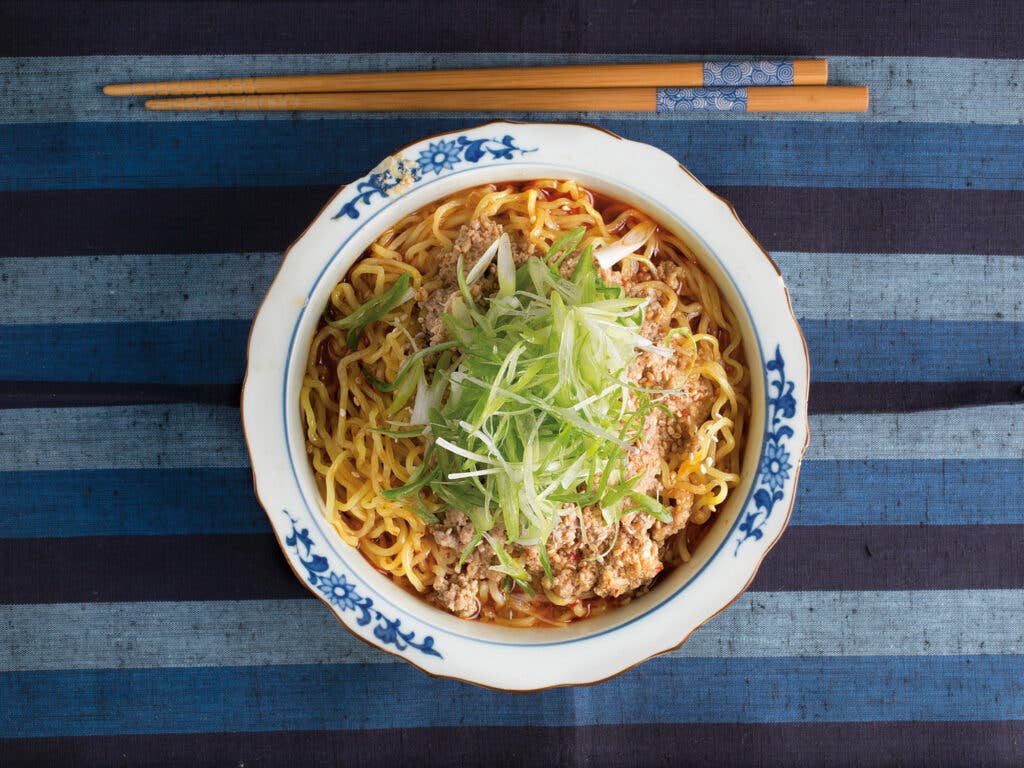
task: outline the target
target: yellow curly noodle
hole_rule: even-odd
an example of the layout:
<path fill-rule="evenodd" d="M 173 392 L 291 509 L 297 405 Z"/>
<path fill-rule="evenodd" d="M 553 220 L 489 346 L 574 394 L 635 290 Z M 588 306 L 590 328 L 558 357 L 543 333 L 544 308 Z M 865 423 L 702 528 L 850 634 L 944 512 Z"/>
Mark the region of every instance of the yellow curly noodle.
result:
<path fill-rule="evenodd" d="M 346 332 L 322 323 L 311 343 L 300 400 L 309 457 L 319 484 L 327 516 L 341 537 L 380 571 L 421 594 L 428 592 L 437 574 L 455 569 L 456 562 L 434 543 L 426 523 L 407 505 L 383 498 L 379 492 L 405 484 L 424 458 L 423 438 L 394 439 L 371 430 L 389 427 L 394 393 L 380 393 L 361 375 L 361 365 L 382 379 L 393 380 L 404 361 L 418 348 L 415 302 L 407 302 L 367 327 L 355 352 L 348 349 Z M 740 455 L 749 403 L 745 393 L 749 385 L 737 320 L 708 276 L 677 237 L 658 228 L 640 252 L 625 258 L 618 267 L 625 282 L 639 283 L 661 294 L 662 313 L 671 326 L 689 329 L 691 338 L 674 340 L 676 348 L 697 350 L 690 376 L 700 376 L 712 383 L 717 394 L 708 419 L 700 425 L 690 453 L 671 467 L 666 456 L 662 469 L 663 497 L 693 501 L 688 531 L 676 537 L 674 556 L 667 551 L 667 561 L 688 561 L 693 532 L 702 530 L 739 480 Z M 581 226 L 587 229 L 582 246 L 611 244 L 636 225 L 657 226 L 645 213 L 593 194 L 575 181 L 546 179 L 516 184 L 485 185 L 454 194 L 404 217 L 379 236 L 330 294 L 331 316 L 344 318 L 394 284 L 404 272 L 420 296 L 441 285 L 436 275 L 438 256 L 451 247 L 462 225 L 481 217 L 495 218 L 521 245 L 543 255 L 563 233 Z M 502 590 L 500 573 L 480 586 L 481 617 L 512 626 L 557 626 L 605 612 L 615 603 L 597 597 L 568 604 L 546 589 L 548 600 Z"/>

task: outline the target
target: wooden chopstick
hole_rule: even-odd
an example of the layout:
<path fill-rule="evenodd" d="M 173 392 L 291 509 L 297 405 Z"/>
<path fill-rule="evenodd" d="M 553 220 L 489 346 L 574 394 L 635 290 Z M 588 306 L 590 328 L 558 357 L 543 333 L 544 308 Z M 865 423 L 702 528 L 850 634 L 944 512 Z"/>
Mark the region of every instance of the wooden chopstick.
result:
<path fill-rule="evenodd" d="M 868 106 L 869 94 L 867 86 L 793 86 L 789 87 L 709 88 L 656 88 L 650 87 L 571 89 L 424 91 L 244 95 L 175 98 L 148 100 L 144 105 L 150 110 L 222 111 L 343 111 L 548 112 L 604 111 L 609 112 L 657 112 L 661 113 L 703 111 L 787 112 L 865 112 Z"/>
<path fill-rule="evenodd" d="M 664 86 L 680 87 L 765 85 L 822 85 L 827 83 L 828 65 L 826 60 L 776 60 L 772 61 L 583 65 L 539 67 L 327 74 L 113 84 L 104 87 L 104 94 L 115 96 L 159 96 L 285 93 L 537 89 L 547 89 L 556 84 L 565 84 L 577 88 Z"/>

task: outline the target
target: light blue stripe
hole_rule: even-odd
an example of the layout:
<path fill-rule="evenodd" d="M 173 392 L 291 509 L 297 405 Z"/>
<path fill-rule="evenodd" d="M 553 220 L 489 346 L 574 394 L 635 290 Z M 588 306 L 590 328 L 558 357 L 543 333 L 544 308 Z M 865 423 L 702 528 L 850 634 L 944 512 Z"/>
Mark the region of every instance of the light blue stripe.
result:
<path fill-rule="evenodd" d="M 0 258 L 0 274 L 4 275 L 5 300 L 0 306 L 0 325 L 62 323 L 129 322 L 238 319 L 251 321 L 281 262 L 283 256 L 278 252 L 246 253 L 74 256 L 60 257 Z"/>
<path fill-rule="evenodd" d="M 157 469 L 0 472 L 0 538 L 263 533 L 272 530 L 253 494 L 251 473 L 246 468 L 223 469 Z M 1024 460 L 933 461 L 806 461 L 791 525 L 969 525 L 1024 524 Z"/>
<path fill-rule="evenodd" d="M 1024 322 L 1024 258 L 1012 256 L 772 252 L 772 256 L 782 271 L 798 317 L 811 320 L 990 321 Z"/>
<path fill-rule="evenodd" d="M 1024 656 L 951 656 L 921 657 L 678 659 L 655 660 L 602 685 L 514 696 L 429 677 L 405 665 L 314 665 L 146 670 L 6 673 L 0 676 L 0 738 L 141 733 L 338 729 L 455 726 L 469 717 L 476 726 L 545 726 L 690 722 L 793 722 L 993 720 L 1024 719 Z"/>
<path fill-rule="evenodd" d="M 208 113 L 198 117 L 184 113 L 147 112 L 141 108 L 141 99 L 109 98 L 100 93 L 103 85 L 114 82 L 355 71 L 535 65 L 699 60 L 703 57 L 628 54 L 370 53 L 349 54 L 267 55 L 111 56 L 0 58 L 0 81 L 5 85 L 5 98 L 0 101 L 0 122 L 125 121 L 234 120 L 292 120 L 290 113 Z M 1018 125 L 1024 122 L 1024 62 L 1019 60 L 910 57 L 829 57 L 831 84 L 868 84 L 871 88 L 871 109 L 865 114 L 772 115 L 720 114 L 674 115 L 655 118 L 661 120 L 750 120 L 965 123 Z M 579 119 L 579 112 L 547 116 L 547 119 Z M 322 113 L 301 113 L 300 119 L 322 119 Z M 397 115 L 398 120 L 418 121 L 421 116 Z M 642 115 L 624 119 L 650 119 Z"/>
<path fill-rule="evenodd" d="M 396 148 L 430 134 L 463 129 L 480 122 L 464 115 L 408 121 L 374 118 L 356 120 L 135 123 L 50 123 L 0 126 L 0 190 L 211 187 L 340 184 L 362 175 Z M 684 130 L 664 121 L 624 121 L 617 118 L 596 120 L 597 125 L 668 151 L 708 185 L 743 185 L 1024 190 L 1024 126 L 772 122 L 690 123 Z"/>
<path fill-rule="evenodd" d="M 108 603 L 0 606 L 0 672 L 43 670 L 127 669 L 213 666 L 384 664 L 390 659 L 345 631 L 326 607 L 316 600 L 278 600 Z M 748 592 L 668 656 L 674 658 L 813 657 L 889 655 L 916 656 L 1017 654 L 1024 643 L 1024 625 L 1018 620 L 1024 595 L 1021 590 L 788 592 Z"/>
<path fill-rule="evenodd" d="M 241 468 L 249 466 L 236 408 L 195 405 L 149 405 L 102 408 L 51 408 L 0 410 L 0 472 L 148 468 Z M 842 414 L 814 415 L 809 419 L 812 438 L 806 457 L 812 460 L 841 460 L 1024 459 L 1024 405 L 1002 405 L 902 414 Z"/>
<path fill-rule="evenodd" d="M 83 256 L 73 257 L 0 258 L 0 273 L 6 276 L 6 300 L 0 304 L 0 325 L 62 323 L 221 320 L 249 320 L 254 314 L 281 261 L 280 252 L 247 253 Z M 772 257 L 784 274 L 798 317 L 813 320 L 916 320 L 1024 322 L 1024 303 L 1019 286 L 1024 285 L 1024 258 L 998 255 L 888 254 L 772 252 Z M 955 285 L 956 301 L 950 301 L 950 287 Z M 62 308 L 55 317 L 53 307 Z"/>
<path fill-rule="evenodd" d="M 246 320 L 203 321 L 184 322 L 100 323 L 45 325 L 0 325 L 0 379 L 17 380 L 192 384 L 222 384 L 242 381 L 250 322 Z M 1018 381 L 1024 374 L 1024 323 L 999 322 L 885 321 L 807 320 L 801 323 L 809 347 L 813 382 L 892 382 Z"/>
<path fill-rule="evenodd" d="M 1024 405 L 998 405 L 898 414 L 842 414 L 814 415 L 810 417 L 810 433 L 812 438 L 805 456 L 810 460 L 906 460 L 943 458 L 952 459 L 1024 459 Z M 865 490 L 865 503 L 870 503 L 870 489 Z"/>
<path fill-rule="evenodd" d="M 50 471 L 60 469 L 148 468 L 153 469 L 201 467 L 208 468 L 237 468 L 249 466 L 238 408 L 200 405 L 145 405 L 101 408 L 49 408 L 0 410 L 0 471 Z"/>

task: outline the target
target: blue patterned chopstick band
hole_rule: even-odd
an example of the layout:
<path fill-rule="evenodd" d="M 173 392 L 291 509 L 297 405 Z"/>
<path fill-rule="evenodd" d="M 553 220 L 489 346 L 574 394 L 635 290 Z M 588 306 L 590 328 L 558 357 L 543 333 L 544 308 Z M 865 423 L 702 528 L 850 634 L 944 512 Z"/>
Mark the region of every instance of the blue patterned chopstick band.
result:
<path fill-rule="evenodd" d="M 703 87 L 725 86 L 730 87 L 756 85 L 781 86 L 794 84 L 794 65 L 792 61 L 728 61 L 706 62 L 703 66 Z"/>
<path fill-rule="evenodd" d="M 656 92 L 656 113 L 663 113 L 712 111 L 717 112 L 730 111 L 745 112 L 747 107 L 747 88 L 659 88 Z"/>

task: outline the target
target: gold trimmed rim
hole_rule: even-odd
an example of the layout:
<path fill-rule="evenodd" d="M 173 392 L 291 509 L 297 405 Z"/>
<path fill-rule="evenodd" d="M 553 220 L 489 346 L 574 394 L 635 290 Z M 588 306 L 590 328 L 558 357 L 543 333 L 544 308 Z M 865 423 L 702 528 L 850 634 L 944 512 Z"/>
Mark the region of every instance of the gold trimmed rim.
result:
<path fill-rule="evenodd" d="M 268 506 L 260 496 L 252 450 L 245 421 L 245 394 L 249 379 L 252 335 L 258 318 L 292 251 L 340 195 L 350 184 L 340 185 L 295 240 L 285 248 L 276 272 L 253 317 L 246 345 L 246 369 L 240 393 L 240 418 L 243 436 L 250 459 L 254 494 L 267 517 L 286 563 L 293 574 L 314 597 L 326 606 L 329 612 L 346 631 L 370 647 L 401 660 L 434 679 L 458 681 L 491 691 L 518 694 L 538 693 L 558 688 L 589 687 L 603 683 L 622 675 L 655 658 L 678 650 L 700 629 L 735 603 L 747 590 L 758 574 L 765 560 L 787 529 L 793 513 L 802 465 L 811 437 L 809 419 L 810 361 L 806 338 L 793 310 L 791 298 L 780 269 L 768 252 L 743 222 L 731 201 L 715 193 L 678 160 L 676 165 L 706 193 L 723 204 L 744 233 L 776 272 L 782 285 L 789 314 L 801 340 L 806 372 L 802 420 L 806 427 L 805 440 L 794 460 L 794 485 L 782 524 L 774 538 L 768 543 L 743 586 L 718 609 L 697 624 L 674 645 L 648 655 L 607 676 L 590 681 L 560 683 L 529 689 L 512 689 L 489 685 L 453 674 L 435 673 L 418 664 L 413 658 L 386 648 L 364 637 L 351 628 L 321 593 L 310 585 L 297 571 L 282 540 L 282 536 Z M 586 123 L 571 121 L 534 122 L 511 120 L 492 120 L 457 130 L 467 132 L 498 124 L 527 125 L 561 125 L 591 129 L 605 134 L 619 141 L 631 141 L 608 129 Z M 424 136 L 395 149 L 389 156 L 393 157 L 422 142 L 449 135 L 456 131 L 445 131 Z"/>

